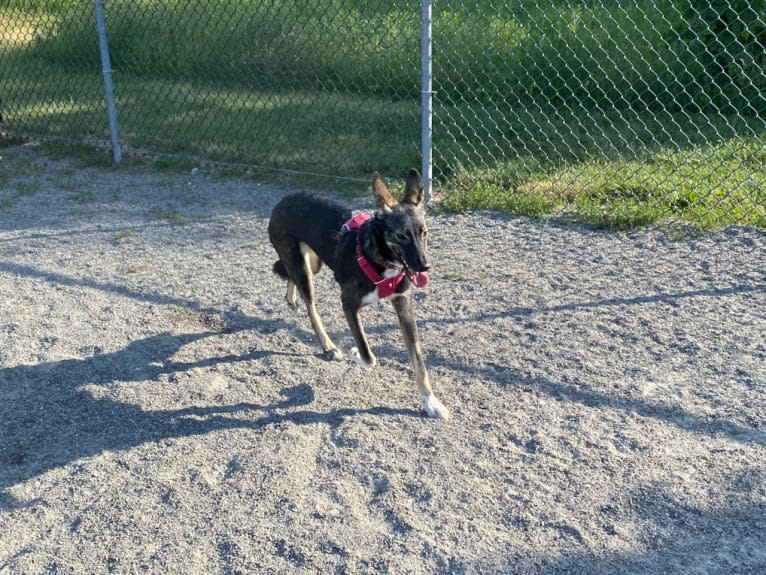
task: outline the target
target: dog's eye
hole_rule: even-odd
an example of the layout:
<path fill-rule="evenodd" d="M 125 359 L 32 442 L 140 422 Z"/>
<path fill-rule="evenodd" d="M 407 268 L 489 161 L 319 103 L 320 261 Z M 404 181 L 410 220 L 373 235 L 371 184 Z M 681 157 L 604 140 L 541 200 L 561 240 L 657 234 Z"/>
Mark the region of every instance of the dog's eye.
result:
<path fill-rule="evenodd" d="M 420 233 L 421 238 L 424 239 L 426 238 L 428 233 L 427 229 L 423 228 Z"/>

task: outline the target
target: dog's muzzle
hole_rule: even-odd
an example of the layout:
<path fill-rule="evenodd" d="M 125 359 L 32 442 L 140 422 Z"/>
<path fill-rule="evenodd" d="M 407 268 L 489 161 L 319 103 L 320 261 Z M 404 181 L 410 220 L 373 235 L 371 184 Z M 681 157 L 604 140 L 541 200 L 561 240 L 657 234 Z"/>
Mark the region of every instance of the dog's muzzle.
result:
<path fill-rule="evenodd" d="M 423 288 L 427 286 L 430 280 L 428 273 L 427 273 L 431 266 L 427 263 L 423 264 L 421 270 L 415 271 L 408 265 L 405 258 L 400 253 L 396 253 L 403 267 L 403 271 L 416 288 Z"/>

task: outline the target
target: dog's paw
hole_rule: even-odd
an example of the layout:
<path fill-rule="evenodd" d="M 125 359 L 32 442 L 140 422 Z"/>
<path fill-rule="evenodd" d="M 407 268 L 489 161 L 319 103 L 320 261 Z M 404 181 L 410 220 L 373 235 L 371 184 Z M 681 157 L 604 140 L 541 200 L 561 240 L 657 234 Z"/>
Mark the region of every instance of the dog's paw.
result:
<path fill-rule="evenodd" d="M 353 347 L 350 351 L 350 354 L 355 363 L 363 367 L 368 368 L 373 368 L 376 364 L 376 357 L 372 354 L 370 354 L 370 361 L 368 362 L 363 359 L 357 347 Z"/>
<path fill-rule="evenodd" d="M 429 417 L 446 420 L 450 418 L 450 411 L 435 397 L 437 396 L 433 395 L 423 395 L 422 397 L 424 410 Z"/>
<path fill-rule="evenodd" d="M 325 359 L 332 361 L 341 361 L 343 358 L 343 354 L 340 350 L 336 348 L 331 348 L 333 349 L 325 350 L 323 355 Z"/>

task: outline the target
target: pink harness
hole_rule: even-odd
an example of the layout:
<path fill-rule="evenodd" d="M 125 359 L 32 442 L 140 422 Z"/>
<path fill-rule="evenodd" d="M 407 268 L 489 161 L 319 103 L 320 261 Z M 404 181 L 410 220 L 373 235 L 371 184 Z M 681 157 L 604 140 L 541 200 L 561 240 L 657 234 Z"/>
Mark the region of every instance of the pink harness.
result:
<path fill-rule="evenodd" d="M 370 281 L 376 286 L 378 298 L 383 299 L 387 298 L 395 292 L 405 276 L 404 272 L 388 278 L 379 274 L 362 252 L 361 245 L 357 239 L 356 249 L 357 263 Z M 349 232 L 356 232 L 357 234 L 360 227 L 371 218 L 368 214 L 360 212 L 355 215 L 342 226 L 338 236 L 340 238 Z M 415 286 L 419 288 L 427 287 L 429 280 L 428 272 L 414 272 L 407 270 L 407 275 Z"/>

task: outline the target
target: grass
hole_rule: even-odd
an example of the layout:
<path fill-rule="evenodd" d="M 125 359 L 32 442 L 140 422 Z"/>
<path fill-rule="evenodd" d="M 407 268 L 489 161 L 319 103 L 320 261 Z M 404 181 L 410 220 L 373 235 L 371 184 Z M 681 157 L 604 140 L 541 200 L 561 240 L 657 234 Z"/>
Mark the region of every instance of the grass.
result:
<path fill-rule="evenodd" d="M 0 211 L 5 210 L 10 210 L 16 206 L 17 200 L 16 198 L 5 198 L 1 200 L 0 201 Z"/>
<path fill-rule="evenodd" d="M 513 144 L 519 155 L 512 161 L 497 161 L 489 168 L 476 167 L 468 155 L 469 168 L 459 168 L 441 181 L 443 205 L 450 210 L 490 209 L 539 218 L 553 217 L 613 229 L 626 229 L 648 225 L 682 224 L 705 230 L 735 224 L 766 227 L 766 147 L 756 134 L 760 120 L 681 114 L 634 112 L 596 117 L 575 114 L 555 122 L 541 111 L 539 115 L 527 115 L 509 129 L 514 135 L 525 131 L 529 139 L 526 144 L 521 136 Z M 459 166 L 466 149 L 459 146 L 441 149 Z M 692 120 L 699 128 L 693 133 L 684 128 Z M 561 131 L 561 126 L 578 126 L 576 130 Z M 500 137 L 498 129 L 486 137 Z"/>
<path fill-rule="evenodd" d="M 134 237 L 136 235 L 134 230 L 130 228 L 117 232 L 115 235 L 115 240 L 118 242 Z"/>
<path fill-rule="evenodd" d="M 499 167 L 479 173 L 475 171 L 457 176 L 461 181 L 445 194 L 443 203 L 446 208 L 458 211 L 477 208 L 505 211 L 521 215 L 541 218 L 553 216 L 576 222 L 614 229 L 628 229 L 646 225 L 681 224 L 704 230 L 735 224 L 766 227 L 766 173 L 763 169 L 751 170 L 742 167 L 741 156 L 749 146 L 730 143 L 719 149 L 704 149 L 673 153 L 666 157 L 660 153 L 638 162 L 588 162 L 553 170 L 541 171 L 512 182 L 513 167 Z M 732 161 L 711 163 L 710 159 L 729 155 Z"/>
<path fill-rule="evenodd" d="M 501 4 L 444 0 L 435 6 L 435 170 L 444 206 L 452 210 L 493 209 L 534 217 L 555 217 L 612 228 L 682 223 L 705 229 L 736 223 L 766 227 L 763 157 L 766 110 L 757 109 L 758 98 L 738 102 L 738 110 L 714 107 L 704 61 L 694 56 L 694 43 L 686 42 L 686 2 L 563 2 L 547 0 L 531 4 L 515 0 Z M 331 183 L 322 174 L 344 175 L 332 185 L 362 192 L 373 170 L 394 176 L 420 164 L 419 105 L 419 2 L 360 4 L 351 0 L 321 0 L 321 8 L 289 2 L 194 3 L 115 0 L 106 4 L 122 137 L 128 152 L 150 150 L 157 168 L 187 171 L 209 160 L 227 163 L 222 173 L 321 188 Z M 8 0 L 0 15 L 0 92 L 5 100 L 7 122 L 19 132 L 88 143 L 76 153 L 86 162 L 109 163 L 104 143 L 108 142 L 92 7 L 61 0 Z"/>
<path fill-rule="evenodd" d="M 73 139 L 51 139 L 44 142 L 44 149 L 46 157 L 53 160 L 67 160 L 72 163 L 75 169 L 83 167 L 113 167 L 112 158 L 108 151 L 102 147 L 86 143 Z"/>
<path fill-rule="evenodd" d="M 75 203 L 81 205 L 87 205 L 95 203 L 97 198 L 96 193 L 91 190 L 78 190 L 69 193 L 69 199 Z"/>
<path fill-rule="evenodd" d="M 148 272 L 152 268 L 147 264 L 131 263 L 127 265 L 126 272 L 129 274 L 140 274 Z"/>
<path fill-rule="evenodd" d="M 418 106 L 408 102 L 392 102 L 373 96 L 350 96 L 345 94 L 292 91 L 277 94 L 219 87 L 195 88 L 194 84 L 154 81 L 124 77 L 121 81 L 121 106 L 126 112 L 122 114 L 121 123 L 125 132 L 135 134 L 130 145 L 172 153 L 190 153 L 217 161 L 234 162 L 243 161 L 264 168 L 287 167 L 295 171 L 340 174 L 366 175 L 376 169 L 389 169 L 418 162 L 418 148 L 410 143 L 418 139 Z M 168 114 L 169 102 L 157 101 L 156 92 L 164 93 L 170 101 L 184 100 L 184 114 Z M 385 158 L 384 166 L 380 167 L 379 158 Z M 190 116 L 194 118 L 192 130 L 189 123 Z M 397 129 L 406 124 L 406 130 Z"/>
<path fill-rule="evenodd" d="M 163 208 L 151 208 L 147 213 L 158 220 L 173 224 L 177 224 L 184 223 L 188 219 L 179 212 L 174 210 L 167 210 Z"/>

